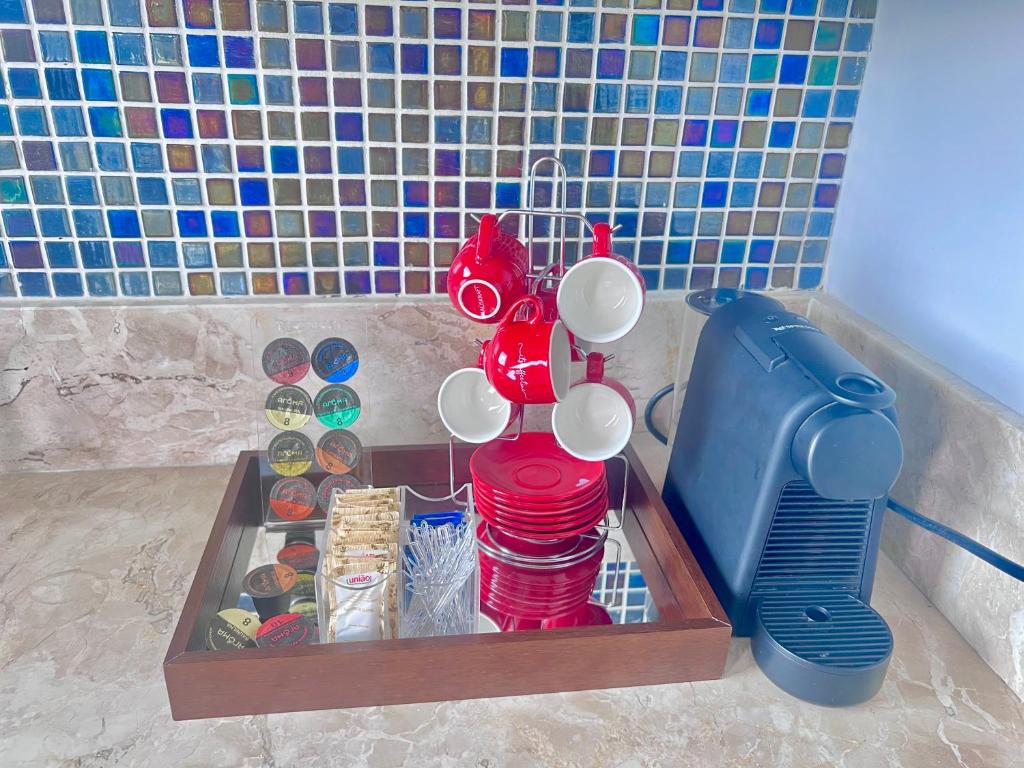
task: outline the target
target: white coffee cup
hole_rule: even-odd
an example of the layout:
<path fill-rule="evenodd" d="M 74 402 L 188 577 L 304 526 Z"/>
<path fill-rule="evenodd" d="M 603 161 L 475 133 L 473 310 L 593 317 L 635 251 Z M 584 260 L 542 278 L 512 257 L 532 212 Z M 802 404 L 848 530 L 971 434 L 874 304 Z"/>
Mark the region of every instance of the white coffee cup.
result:
<path fill-rule="evenodd" d="M 556 303 L 559 317 L 570 332 L 579 340 L 597 343 L 607 343 L 620 339 L 634 327 L 640 318 L 645 303 L 645 285 L 637 267 L 631 262 L 611 252 L 609 225 L 602 223 L 594 225 L 594 242 L 592 254 L 573 265 L 559 281 Z"/>
<path fill-rule="evenodd" d="M 485 372 L 479 368 L 465 368 L 454 371 L 443 382 L 437 396 L 437 406 L 442 422 L 451 434 L 466 442 L 473 443 L 484 443 L 499 437 L 512 420 L 512 404 L 498 393 L 488 381 Z"/>
<path fill-rule="evenodd" d="M 604 356 L 595 352 L 587 355 L 587 377 L 573 385 L 565 398 L 554 406 L 551 417 L 552 430 L 559 445 L 574 457 L 589 461 L 603 461 L 620 453 L 629 441 L 636 418 L 634 400 L 623 384 L 604 375 Z"/>

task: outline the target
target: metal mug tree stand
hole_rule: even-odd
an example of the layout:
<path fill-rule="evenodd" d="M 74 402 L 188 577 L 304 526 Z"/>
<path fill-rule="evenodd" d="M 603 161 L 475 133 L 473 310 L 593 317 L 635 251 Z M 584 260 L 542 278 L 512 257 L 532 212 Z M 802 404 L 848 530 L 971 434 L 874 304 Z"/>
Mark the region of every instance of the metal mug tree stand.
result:
<path fill-rule="evenodd" d="M 578 212 L 567 212 L 565 207 L 567 175 L 564 165 L 555 157 L 542 157 L 532 164 L 528 180 L 526 207 L 521 209 L 506 209 L 496 216 L 499 223 L 508 216 L 524 216 L 527 224 L 527 253 L 532 263 L 534 253 L 535 221 L 544 217 L 552 222 L 552 235 L 548 247 L 547 264 L 538 273 L 528 275 L 529 293 L 536 294 L 543 284 L 559 283 L 565 273 L 566 233 L 568 222 L 577 221 L 581 230 L 593 234 L 593 224 Z M 609 521 L 610 509 L 602 524 L 595 525 L 605 534 L 583 534 L 584 538 L 596 538 L 622 528 L 625 517 L 629 471 L 628 459 L 621 453 L 611 458 L 623 461 L 624 466 L 622 496 L 614 521 Z M 553 191 L 550 209 L 538 209 L 534 203 L 539 171 L 546 163 L 552 166 L 552 176 L 558 178 Z M 496 438 L 503 441 L 516 441 L 522 435 L 526 406 L 522 406 L 511 431 Z M 453 434 L 449 436 L 449 483 L 452 496 L 456 496 L 455 481 L 455 446 L 458 440 Z M 616 604 L 618 593 L 618 579 L 616 579 L 610 600 L 606 605 L 610 607 Z M 617 547 L 616 561 L 621 560 L 622 544 L 609 536 L 607 541 Z M 551 248 L 557 244 L 557 261 L 552 259 Z M 576 345 L 573 350 L 585 357 L 585 351 Z M 607 355 L 604 360 L 611 360 L 615 355 Z M 479 217 L 471 215 L 479 223 Z"/>

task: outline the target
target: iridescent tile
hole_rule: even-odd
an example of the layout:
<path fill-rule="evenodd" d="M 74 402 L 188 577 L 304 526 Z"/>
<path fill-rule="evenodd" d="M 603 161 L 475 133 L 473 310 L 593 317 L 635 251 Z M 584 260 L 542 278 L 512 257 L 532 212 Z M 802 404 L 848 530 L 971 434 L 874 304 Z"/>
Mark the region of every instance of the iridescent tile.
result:
<path fill-rule="evenodd" d="M 394 36 L 393 9 L 388 6 L 383 6 L 371 5 L 364 8 L 364 26 L 365 34 L 373 36 Z"/>
<path fill-rule="evenodd" d="M 182 4 L 184 13 L 186 27 L 193 29 L 213 29 L 215 25 L 212 0 L 183 0 Z"/>
<path fill-rule="evenodd" d="M 433 51 L 433 62 L 434 74 L 448 76 L 457 76 L 462 74 L 462 50 L 460 46 L 456 45 L 435 45 Z"/>
<path fill-rule="evenodd" d="M 508 42 L 523 42 L 529 40 L 529 13 L 522 11 L 502 10 L 502 40 Z"/>
<path fill-rule="evenodd" d="M 633 45 L 657 45 L 659 36 L 660 26 L 660 20 L 659 16 L 651 14 L 635 14 L 633 18 L 631 41 Z"/>
<path fill-rule="evenodd" d="M 601 43 L 624 43 L 626 40 L 627 16 L 623 14 L 607 13 L 602 13 L 600 24 L 600 35 L 599 39 Z"/>
<path fill-rule="evenodd" d="M 825 141 L 826 148 L 845 148 L 849 146 L 852 124 L 843 122 L 835 122 L 829 124 L 826 130 Z"/>
<path fill-rule="evenodd" d="M 278 282 L 276 273 L 254 273 L 251 275 L 252 289 L 253 294 L 258 295 L 276 295 L 279 293 L 278 288 Z"/>
<path fill-rule="evenodd" d="M 621 142 L 623 145 L 636 146 L 642 146 L 647 144 L 648 127 L 648 120 L 645 118 L 624 118 L 622 121 Z M 602 118 L 594 118 L 595 121 Z M 617 119 L 612 120 L 617 123 Z"/>
<path fill-rule="evenodd" d="M 455 8 L 435 8 L 434 13 L 433 36 L 438 39 L 460 39 L 462 36 L 462 13 L 461 9 Z"/>
<path fill-rule="evenodd" d="M 521 117 L 503 116 L 499 116 L 497 134 L 497 143 L 500 145 L 523 145 L 525 142 L 525 119 Z"/>
<path fill-rule="evenodd" d="M 272 218 L 269 211 L 252 210 L 248 210 L 243 213 L 244 230 L 247 237 L 256 237 L 265 238 L 273 236 Z"/>
<path fill-rule="evenodd" d="M 366 216 L 364 212 L 343 211 L 341 214 L 341 234 L 348 237 L 363 237 L 368 234 Z"/>
<path fill-rule="evenodd" d="M 471 76 L 482 76 L 486 77 L 493 76 L 495 72 L 496 61 L 495 56 L 495 48 L 490 46 L 474 46 L 470 45 L 467 50 L 467 74 Z"/>
<path fill-rule="evenodd" d="M 492 10 L 470 9 L 468 12 L 467 37 L 471 40 L 495 40 L 495 32 L 496 12 Z"/>
<path fill-rule="evenodd" d="M 790 183 L 787 189 L 785 205 L 789 208 L 806 208 L 810 203 L 810 199 L 812 188 L 811 184 L 807 183 Z"/>
<path fill-rule="evenodd" d="M 292 205 L 302 205 L 301 185 L 298 179 L 280 178 L 273 178 L 272 182 L 274 197 L 274 203 L 279 206 Z M 285 149 L 278 147 L 271 147 L 272 173 L 279 173 L 276 166 L 275 149 Z M 298 166 L 297 153 L 294 159 L 294 171 L 289 168 L 288 173 L 297 173 Z M 294 146 L 287 149 L 295 150 Z"/>
<path fill-rule="evenodd" d="M 338 272 L 332 272 L 318 271 L 314 273 L 314 290 L 317 295 L 330 296 L 335 296 L 340 295 L 341 291 Z"/>
<path fill-rule="evenodd" d="M 693 45 L 697 47 L 717 48 L 720 44 L 723 27 L 723 19 L 720 17 L 699 17 L 696 21 Z"/>
<path fill-rule="evenodd" d="M 460 111 L 462 108 L 462 83 L 458 81 L 440 80 L 434 80 L 434 109 Z"/>
<path fill-rule="evenodd" d="M 237 242 L 216 242 L 214 246 L 215 257 L 216 263 L 219 268 L 239 268 L 243 267 L 242 244 Z"/>
<path fill-rule="evenodd" d="M 218 0 L 221 21 L 220 28 L 229 31 L 248 31 L 252 29 L 250 10 L 250 0 Z"/>
<path fill-rule="evenodd" d="M 249 268 L 263 268 L 261 269 L 274 268 L 276 265 L 276 260 L 273 243 L 247 243 L 247 257 Z"/>
<path fill-rule="evenodd" d="M 157 95 L 157 99 L 160 103 L 183 104 L 189 103 L 189 98 L 187 84 L 184 72 L 159 71 L 154 74 Z"/>
<path fill-rule="evenodd" d="M 301 70 L 313 70 L 322 71 L 327 69 L 325 40 L 313 39 L 296 39 L 295 46 L 296 67 Z"/>
<path fill-rule="evenodd" d="M 301 242 L 287 242 L 278 244 L 279 260 L 281 267 L 308 267 L 305 243 Z"/>
<path fill-rule="evenodd" d="M 373 211 L 371 214 L 371 230 L 374 237 L 398 237 L 398 213 L 393 211 Z"/>
<path fill-rule="evenodd" d="M 618 164 L 618 176 L 621 178 L 642 178 L 645 170 L 645 160 L 644 153 L 640 151 L 624 150 L 619 153 Z"/>
<path fill-rule="evenodd" d="M 34 20 L 38 24 L 65 24 L 67 20 L 64 11 L 64 5 L 62 0 L 33 0 L 32 4 Z M 14 0 L 5 4 L 3 19 L 3 23 L 26 23 L 27 19 L 23 3 L 19 0 Z"/>
<path fill-rule="evenodd" d="M 790 19 L 786 26 L 784 42 L 783 46 L 786 50 L 799 51 L 806 51 L 810 50 L 815 26 L 814 20 L 806 20 Z"/>
<path fill-rule="evenodd" d="M 793 159 L 791 170 L 791 176 L 794 178 L 813 178 L 817 171 L 818 154 L 814 153 L 796 153 Z"/>
<path fill-rule="evenodd" d="M 819 51 L 839 51 L 845 26 L 843 22 L 822 21 L 818 23 L 814 41 L 814 50 Z"/>
<path fill-rule="evenodd" d="M 104 21 L 100 0 L 70 0 L 71 16 L 72 22 L 77 25 L 103 25 Z M 23 7 L 19 0 L 14 0 L 18 5 Z M 172 6 L 172 14 L 173 12 L 173 0 L 169 0 Z"/>
<path fill-rule="evenodd" d="M 178 26 L 178 22 L 174 0 L 145 0 L 147 11 L 149 26 L 154 27 L 174 27 Z M 102 24 L 102 16 L 100 22 L 93 22 Z"/>

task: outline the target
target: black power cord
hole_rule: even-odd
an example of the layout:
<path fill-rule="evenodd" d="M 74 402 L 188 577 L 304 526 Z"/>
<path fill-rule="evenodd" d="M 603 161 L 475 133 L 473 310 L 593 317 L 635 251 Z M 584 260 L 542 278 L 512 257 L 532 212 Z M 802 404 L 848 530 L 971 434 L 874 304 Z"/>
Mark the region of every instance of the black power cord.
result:
<path fill-rule="evenodd" d="M 1024 581 L 1024 566 L 1009 559 L 961 533 L 930 518 L 924 516 L 890 498 L 887 507 L 910 522 L 947 540 L 962 548 L 1008 575 L 1020 581 Z M 645 409 L 644 416 L 645 424 L 649 432 L 663 444 L 668 445 L 667 436 L 656 427 L 653 421 L 653 412 L 658 402 L 674 390 L 674 385 L 669 384 L 656 392 L 650 399 Z"/>

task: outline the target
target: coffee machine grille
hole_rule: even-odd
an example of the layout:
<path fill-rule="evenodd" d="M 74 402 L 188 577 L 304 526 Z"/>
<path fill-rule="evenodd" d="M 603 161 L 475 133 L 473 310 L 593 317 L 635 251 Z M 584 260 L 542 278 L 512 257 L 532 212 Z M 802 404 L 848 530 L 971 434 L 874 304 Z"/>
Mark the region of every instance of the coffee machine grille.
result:
<path fill-rule="evenodd" d="M 807 481 L 792 481 L 782 489 L 750 592 L 750 599 L 755 601 L 773 593 L 806 590 L 821 591 L 823 587 L 853 593 L 860 591 L 871 523 L 873 500 L 835 501 L 818 496 Z"/>

